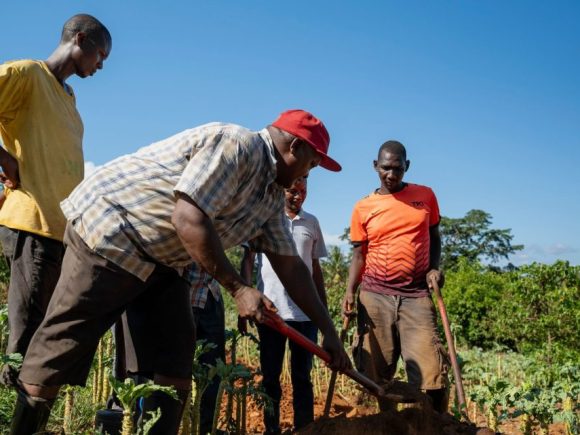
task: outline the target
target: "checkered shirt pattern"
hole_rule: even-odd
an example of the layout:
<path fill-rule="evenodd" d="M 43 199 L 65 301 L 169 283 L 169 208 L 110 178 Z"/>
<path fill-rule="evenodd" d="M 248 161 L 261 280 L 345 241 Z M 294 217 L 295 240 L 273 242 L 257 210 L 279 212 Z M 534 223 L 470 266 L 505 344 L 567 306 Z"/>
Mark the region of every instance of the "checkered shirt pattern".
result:
<path fill-rule="evenodd" d="M 203 309 L 205 306 L 209 292 L 211 292 L 216 301 L 220 300 L 221 296 L 220 287 L 219 283 L 208 273 L 195 263 L 192 263 L 188 268 L 187 277 L 191 284 L 192 294 L 191 302 L 193 307 Z"/>
<path fill-rule="evenodd" d="M 249 239 L 255 251 L 269 251 L 282 255 L 297 255 L 293 240 L 284 222 L 284 199 L 283 188 L 275 182 L 276 164 L 274 145 L 267 129 L 255 132 L 233 124 L 210 123 L 178 134 L 143 148 L 132 154 L 120 157 L 99 168 L 81 183 L 61 205 L 63 212 L 80 236 L 93 251 L 145 281 L 158 263 L 181 270 L 193 261 L 181 243 L 171 222 L 178 192 L 190 197 L 211 219 L 225 250 Z"/>

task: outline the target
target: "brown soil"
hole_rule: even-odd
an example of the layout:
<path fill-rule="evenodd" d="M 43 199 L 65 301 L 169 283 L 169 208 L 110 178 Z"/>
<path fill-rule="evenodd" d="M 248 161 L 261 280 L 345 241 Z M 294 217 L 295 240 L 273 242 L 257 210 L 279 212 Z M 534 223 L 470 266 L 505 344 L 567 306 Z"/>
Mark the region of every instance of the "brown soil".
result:
<path fill-rule="evenodd" d="M 296 433 L 303 435 L 322 435 L 326 434 L 339 435 L 468 435 L 494 435 L 493 431 L 485 427 L 485 419 L 482 415 L 478 415 L 474 424 L 468 424 L 457 421 L 449 414 L 441 415 L 430 410 L 425 410 L 418 408 L 407 408 L 400 411 L 392 411 L 379 413 L 372 400 L 362 404 L 358 404 L 358 399 L 346 397 L 342 398 L 335 394 L 328 420 L 322 418 L 325 398 L 325 394 L 315 398 L 315 422 Z M 281 428 L 284 434 L 293 434 L 293 416 L 291 386 L 287 384 L 282 384 L 283 394 L 280 407 L 281 423 Z M 247 410 L 247 434 L 254 434 L 263 433 L 264 429 L 263 420 L 263 411 L 250 400 Z M 521 434 L 518 420 L 512 420 L 500 425 L 500 434 Z M 559 423 L 550 425 L 549 435 L 565 435 L 565 429 L 563 424 Z"/>
<path fill-rule="evenodd" d="M 405 409 L 401 411 L 392 411 L 378 414 L 375 405 L 355 405 L 355 400 L 347 401 L 339 397 L 335 396 L 328 419 L 322 419 L 325 397 L 315 397 L 315 422 L 296 433 L 303 434 L 337 434 L 352 435 L 366 434 L 413 435 L 417 434 L 442 435 L 469 434 L 488 435 L 484 432 L 478 432 L 476 427 L 460 423 L 447 414 L 442 416 L 429 410 L 414 408 Z M 281 421 L 280 425 L 283 433 L 288 434 L 293 433 L 293 416 L 291 386 L 283 383 L 283 395 L 280 407 Z M 263 433 L 264 429 L 263 420 L 263 412 L 254 402 L 250 401 L 247 408 L 247 434 Z"/>

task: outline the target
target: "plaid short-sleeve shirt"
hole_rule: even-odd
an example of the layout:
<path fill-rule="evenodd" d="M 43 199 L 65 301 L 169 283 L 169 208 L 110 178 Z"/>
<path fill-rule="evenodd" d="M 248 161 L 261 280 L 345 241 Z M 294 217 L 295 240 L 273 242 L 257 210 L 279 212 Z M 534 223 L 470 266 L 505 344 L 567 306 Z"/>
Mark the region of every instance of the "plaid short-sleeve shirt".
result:
<path fill-rule="evenodd" d="M 207 303 L 207 299 L 210 293 L 213 295 L 214 300 L 218 301 L 222 298 L 219 283 L 208 273 L 195 263 L 192 263 L 188 268 L 187 274 L 186 278 L 190 281 L 191 287 L 191 303 L 193 307 L 203 309 Z"/>
<path fill-rule="evenodd" d="M 210 217 L 225 249 L 237 245 L 246 240 L 251 240 L 252 248 L 258 251 L 269 251 L 283 255 L 297 255 L 292 237 L 284 223 L 284 189 L 276 183 L 276 161 L 273 142 L 266 128 L 257 133 L 233 124 L 210 123 L 178 134 L 143 148 L 132 154 L 120 157 L 99 168 L 80 184 L 61 204 L 62 210 L 77 232 L 92 250 L 143 280 L 147 279 L 158 262 L 179 270 L 193 262 L 181 243 L 171 222 L 178 192 L 187 195 Z"/>

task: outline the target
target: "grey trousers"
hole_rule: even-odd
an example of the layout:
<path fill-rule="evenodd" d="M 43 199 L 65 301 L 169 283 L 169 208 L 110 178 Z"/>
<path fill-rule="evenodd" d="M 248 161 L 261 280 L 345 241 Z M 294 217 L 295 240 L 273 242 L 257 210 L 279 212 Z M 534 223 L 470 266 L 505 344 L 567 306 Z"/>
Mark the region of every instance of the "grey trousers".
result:
<path fill-rule="evenodd" d="M 9 337 L 6 354 L 19 353 L 25 357 L 31 339 L 43 319 L 60 274 L 64 250 L 62 242 L 24 231 L 0 227 L 0 239 L 5 257 L 10 268 L 10 282 L 8 292 L 8 303 Z M 6 369 L 2 376 L 3 382 L 8 385 L 14 385 L 17 373 L 12 369 Z"/>

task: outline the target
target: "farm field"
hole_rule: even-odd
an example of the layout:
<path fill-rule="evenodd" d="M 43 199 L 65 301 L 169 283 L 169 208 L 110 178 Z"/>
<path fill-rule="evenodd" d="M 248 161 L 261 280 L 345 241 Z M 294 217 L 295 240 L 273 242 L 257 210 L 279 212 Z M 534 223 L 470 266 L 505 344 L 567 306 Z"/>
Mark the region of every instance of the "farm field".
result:
<path fill-rule="evenodd" d="M 461 261 L 447 276 L 444 294 L 461 364 L 467 401 L 467 414 L 474 425 L 460 424 L 457 418 L 459 411 L 452 399 L 449 416 L 443 418 L 417 408 L 405 408 L 401 405 L 392 413 L 378 415 L 373 399 L 361 393 L 353 381 L 339 375 L 329 421 L 318 420 L 300 433 L 335 433 L 434 434 L 439 433 L 578 434 L 580 382 L 578 332 L 580 325 L 579 293 L 580 268 L 561 262 L 550 265 L 535 264 L 508 271 L 494 271 L 480 264 Z M 258 433 L 263 430 L 262 413 L 268 401 L 260 389 L 259 363 L 255 337 L 242 337 L 234 328 L 236 316 L 232 300 L 225 295 L 228 334 L 227 362 L 219 364 L 213 371 L 223 378 L 222 403 L 215 422 L 217 428 L 233 433 Z M 86 387 L 64 389 L 54 408 L 48 429 L 58 434 L 95 434 L 94 421 L 96 411 L 103 408 L 111 389 L 108 379 L 112 367 L 113 347 L 111 336 L 107 334 L 102 340 Z M 333 251 L 324 266 L 331 313 L 337 325 L 341 323 L 339 307 L 348 261 L 340 251 Z M 316 357 L 312 374 L 316 404 L 315 415 L 321 417 L 331 372 Z M 282 429 L 290 434 L 292 421 L 291 390 L 287 360 L 281 377 L 284 391 L 281 407 Z M 0 433 L 7 433 L 15 397 L 14 391 L 0 387 Z M 7 334 L 7 312 L 5 301 L 0 309 L 0 344 L 4 350 Z M 191 433 L 191 420 L 195 421 L 195 410 L 191 409 L 181 433 L 185 435 Z M 351 327 L 345 345 L 348 349 L 353 343 L 355 327 Z M 237 364 L 231 364 L 231 351 L 235 351 Z M 405 377 L 402 368 L 396 375 L 403 381 Z M 3 363 L 19 363 L 4 356 Z M 198 381 L 206 375 L 198 373 Z"/>

